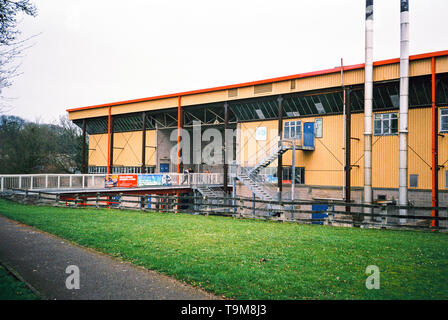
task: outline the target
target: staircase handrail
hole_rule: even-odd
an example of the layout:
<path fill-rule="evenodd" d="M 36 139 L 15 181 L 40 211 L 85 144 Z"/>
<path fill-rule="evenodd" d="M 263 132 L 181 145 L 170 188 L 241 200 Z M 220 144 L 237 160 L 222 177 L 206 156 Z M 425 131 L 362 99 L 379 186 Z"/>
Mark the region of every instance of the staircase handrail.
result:
<path fill-rule="evenodd" d="M 258 149 L 257 149 L 255 153 L 249 156 L 246 162 L 247 163 L 242 163 L 241 166 L 247 166 L 252 167 L 250 166 L 257 165 L 261 161 L 273 153 L 280 145 L 281 141 L 279 138 L 279 136 L 275 136 L 265 144 Z"/>

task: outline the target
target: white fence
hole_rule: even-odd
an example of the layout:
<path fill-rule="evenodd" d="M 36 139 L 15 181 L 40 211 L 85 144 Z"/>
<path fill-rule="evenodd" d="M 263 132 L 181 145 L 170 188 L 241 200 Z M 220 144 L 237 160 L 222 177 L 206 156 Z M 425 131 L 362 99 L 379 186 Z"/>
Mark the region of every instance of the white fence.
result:
<path fill-rule="evenodd" d="M 27 189 L 31 190 L 36 189 L 69 189 L 92 188 L 105 188 L 105 174 L 29 174 L 27 175 L 0 175 L 0 192 L 10 189 Z M 193 173 L 189 174 L 163 173 L 164 185 L 186 185 L 223 184 L 223 174 L 219 173 Z"/>

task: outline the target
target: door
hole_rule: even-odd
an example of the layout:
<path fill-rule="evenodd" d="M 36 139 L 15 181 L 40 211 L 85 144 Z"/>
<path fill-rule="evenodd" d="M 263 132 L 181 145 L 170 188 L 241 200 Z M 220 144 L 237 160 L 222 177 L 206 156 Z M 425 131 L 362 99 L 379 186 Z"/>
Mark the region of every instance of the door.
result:
<path fill-rule="evenodd" d="M 308 123 L 304 123 L 303 132 L 303 146 L 306 147 L 310 147 L 314 148 L 314 122 L 306 122 Z"/>
<path fill-rule="evenodd" d="M 168 173 L 169 171 L 169 164 L 167 163 L 161 163 L 160 166 L 160 173 Z"/>

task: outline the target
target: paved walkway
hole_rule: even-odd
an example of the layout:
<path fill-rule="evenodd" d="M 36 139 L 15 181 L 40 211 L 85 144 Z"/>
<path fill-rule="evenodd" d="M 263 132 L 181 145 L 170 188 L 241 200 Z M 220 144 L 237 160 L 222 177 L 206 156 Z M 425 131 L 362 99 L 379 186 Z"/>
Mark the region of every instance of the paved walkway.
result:
<path fill-rule="evenodd" d="M 184 299 L 217 299 L 217 297 L 152 271 L 147 270 L 76 245 L 71 244 L 62 239 L 18 223 L 0 215 L 0 261 L 8 264 L 47 299 L 147 299 L 156 300 L 167 299 L 171 300 Z M 65 283 L 68 276 L 65 272 L 68 265 L 75 265 L 79 267 L 80 273 L 80 289 L 67 289 Z"/>

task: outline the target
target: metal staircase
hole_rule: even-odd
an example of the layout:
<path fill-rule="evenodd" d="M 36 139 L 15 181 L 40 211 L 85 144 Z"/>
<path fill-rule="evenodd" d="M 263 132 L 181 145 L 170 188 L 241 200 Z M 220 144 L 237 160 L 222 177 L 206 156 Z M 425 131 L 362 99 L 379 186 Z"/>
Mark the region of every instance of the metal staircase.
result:
<path fill-rule="evenodd" d="M 219 190 L 213 189 L 205 185 L 197 185 L 196 188 L 196 190 L 204 196 L 208 198 L 222 198 L 226 195 L 225 194 L 223 190 Z"/>
<path fill-rule="evenodd" d="M 296 150 L 314 150 L 314 147 L 309 147 L 303 146 L 301 137 L 297 139 L 285 140 L 280 140 L 276 137 L 268 142 L 263 150 L 260 152 L 268 155 L 261 160 L 257 162 L 258 158 L 259 158 L 257 154 L 254 155 L 255 159 L 251 159 L 252 163 L 256 163 L 252 168 L 238 167 L 235 176 L 259 198 L 265 201 L 272 201 L 277 200 L 277 191 L 265 177 L 259 174 L 262 169 L 267 167 L 276 160 L 277 160 L 279 155 L 283 155 L 287 151 L 296 148 Z"/>
<path fill-rule="evenodd" d="M 278 148 L 254 167 L 250 170 L 251 175 L 253 173 L 258 174 L 259 172 L 262 168 L 266 168 L 268 166 L 278 158 L 278 156 L 283 154 L 287 151 L 292 149 L 292 145 L 290 144 L 284 145 L 286 144 L 281 144 L 283 145 L 278 146 Z"/>
<path fill-rule="evenodd" d="M 205 202 L 201 202 L 199 205 L 199 208 L 208 208 L 206 209 L 210 211 L 223 212 L 228 212 L 231 210 L 228 208 L 223 208 L 218 206 L 218 207 L 212 206 L 219 204 L 224 205 L 225 203 L 225 194 L 224 190 L 220 189 L 213 189 L 205 185 L 199 185 L 195 188 L 202 196 L 206 197 Z"/>
<path fill-rule="evenodd" d="M 262 200 L 267 201 L 274 201 L 276 198 L 276 192 L 272 187 L 270 188 L 266 186 L 267 181 L 261 176 L 256 173 L 258 172 L 249 172 L 252 170 L 243 167 L 239 167 L 237 171 L 236 177 L 258 197 Z"/>

